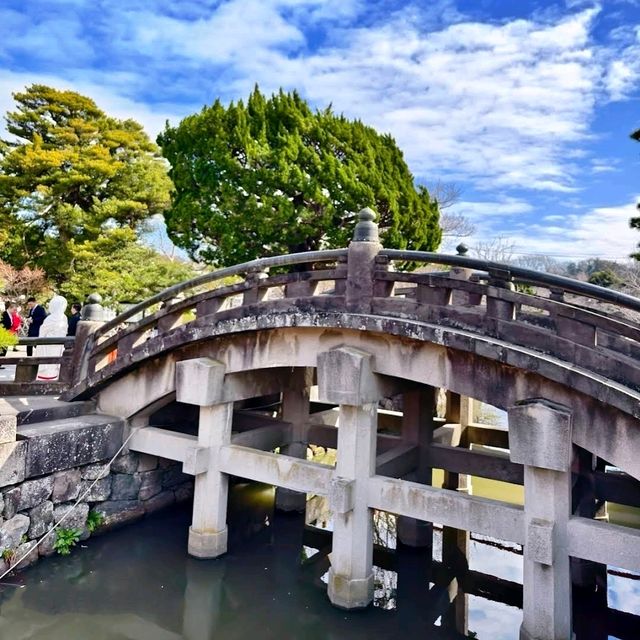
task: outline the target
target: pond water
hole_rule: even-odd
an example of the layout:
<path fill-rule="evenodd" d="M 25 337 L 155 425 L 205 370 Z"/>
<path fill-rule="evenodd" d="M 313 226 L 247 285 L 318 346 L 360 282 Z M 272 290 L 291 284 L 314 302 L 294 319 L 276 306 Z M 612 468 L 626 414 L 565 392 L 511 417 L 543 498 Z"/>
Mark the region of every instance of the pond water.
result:
<path fill-rule="evenodd" d="M 8 579 L 0 589 L 0 639 L 5 640 L 121 640 L 302 639 L 317 640 L 420 637 L 437 639 L 475 637 L 491 640 L 516 640 L 522 616 L 519 608 L 477 596 L 468 596 L 468 629 L 477 635 L 465 636 L 445 627 L 450 616 L 441 616 L 448 603 L 447 589 L 439 587 L 423 552 L 407 549 L 381 551 L 376 554 L 376 605 L 364 611 L 344 612 L 331 606 L 326 596 L 327 534 L 305 530 L 302 516 L 274 514 L 272 488 L 249 483 L 234 485 L 230 495 L 230 549 L 224 557 L 211 561 L 199 561 L 186 556 L 189 503 L 111 533 L 90 539 L 68 557 L 52 557 Z M 512 581 L 522 580 L 522 557 L 517 553 L 473 538 L 470 544 L 470 568 Z M 609 575 L 609 606 L 640 615 L 640 581 Z M 394 519 L 384 519 L 378 525 L 379 541 L 395 548 Z M 330 518 L 321 517 L 321 504 L 308 511 L 318 524 L 330 525 Z M 441 553 L 441 534 L 435 531 L 434 556 L 437 561 Z M 608 637 L 601 632 L 597 635 L 580 635 L 579 639 Z"/>

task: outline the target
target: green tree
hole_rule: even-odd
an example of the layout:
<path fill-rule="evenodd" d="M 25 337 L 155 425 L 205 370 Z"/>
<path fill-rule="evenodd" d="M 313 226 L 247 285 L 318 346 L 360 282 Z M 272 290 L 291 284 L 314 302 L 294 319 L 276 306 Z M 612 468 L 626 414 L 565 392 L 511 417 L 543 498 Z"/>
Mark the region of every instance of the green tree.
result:
<path fill-rule="evenodd" d="M 0 142 L 0 234 L 11 239 L 1 250 L 0 256 L 19 268 L 27 263 L 42 267 L 58 285 L 73 272 L 74 248 L 96 240 L 104 230 L 115 226 L 136 229 L 151 215 L 164 211 L 168 205 L 171 182 L 167 175 L 166 164 L 159 156 L 157 146 L 151 142 L 139 123 L 132 120 L 118 120 L 108 116 L 89 98 L 71 91 L 62 91 L 42 85 L 32 85 L 23 92 L 14 94 L 17 108 L 6 115 L 7 129 L 14 139 Z"/>
<path fill-rule="evenodd" d="M 372 206 L 378 213 L 382 239 L 387 248 L 436 249 L 441 239 L 438 206 L 425 187 L 417 186 L 392 136 L 379 134 L 372 128 L 333 113 L 330 108 L 315 113 L 298 94 L 280 92 L 267 100 L 256 86 L 246 105 L 241 101 L 225 107 L 219 101 L 182 121 L 176 128 L 168 125 L 157 140 L 171 165 L 170 175 L 175 185 L 171 208 L 165 215 L 169 235 L 177 245 L 187 250 L 191 256 L 222 266 L 268 255 L 346 246 L 352 233 L 356 213 L 364 206 Z"/>
<path fill-rule="evenodd" d="M 176 283 L 192 278 L 195 274 L 191 264 L 178 260 L 172 260 L 138 243 L 134 232 L 127 228 L 116 228 L 104 232 L 98 239 L 84 242 L 78 245 L 71 241 L 70 246 L 75 256 L 73 273 L 59 286 L 59 291 L 70 301 L 83 301 L 89 293 L 97 290 L 103 297 L 105 306 L 116 308 L 120 302 L 138 302 Z"/>
<path fill-rule="evenodd" d="M 606 269 L 599 271 L 595 271 L 589 276 L 588 281 L 589 283 L 598 285 L 604 287 L 614 287 L 621 284 L 622 280 L 610 269 Z"/>

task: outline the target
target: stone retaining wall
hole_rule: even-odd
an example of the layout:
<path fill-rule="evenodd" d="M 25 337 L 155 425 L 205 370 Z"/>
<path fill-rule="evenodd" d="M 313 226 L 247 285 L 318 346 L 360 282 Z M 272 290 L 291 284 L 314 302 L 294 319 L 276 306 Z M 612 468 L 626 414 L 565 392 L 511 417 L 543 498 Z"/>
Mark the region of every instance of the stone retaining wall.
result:
<path fill-rule="evenodd" d="M 140 519 L 147 514 L 193 497 L 193 478 L 182 473 L 180 463 L 144 454 L 128 453 L 119 456 L 109 465 L 109 458 L 89 460 L 89 464 L 77 465 L 78 446 L 83 444 L 68 436 L 70 432 L 60 431 L 52 443 L 50 433 L 42 438 L 48 440 L 48 457 L 55 456 L 57 470 L 52 473 L 34 476 L 28 472 L 28 461 L 34 459 L 28 452 L 42 451 L 42 443 L 36 435 L 13 443 L 0 444 L 0 458 L 11 461 L 12 473 L 0 474 L 0 573 L 6 570 L 23 555 L 28 554 L 17 569 L 22 569 L 36 562 L 39 557 L 52 555 L 56 534 L 52 534 L 36 549 L 36 542 L 43 535 L 72 508 L 76 500 L 97 480 L 95 485 L 60 526 L 66 529 L 78 529 L 81 533 L 80 539 L 85 540 L 91 535 L 87 527 L 87 516 L 91 510 L 100 512 L 105 518 L 94 534 Z M 98 440 L 104 435 L 97 426 L 93 433 L 86 433 L 86 440 Z M 106 455 L 104 448 L 93 447 L 93 458 Z M 113 423 L 104 422 L 103 432 L 113 432 Z"/>

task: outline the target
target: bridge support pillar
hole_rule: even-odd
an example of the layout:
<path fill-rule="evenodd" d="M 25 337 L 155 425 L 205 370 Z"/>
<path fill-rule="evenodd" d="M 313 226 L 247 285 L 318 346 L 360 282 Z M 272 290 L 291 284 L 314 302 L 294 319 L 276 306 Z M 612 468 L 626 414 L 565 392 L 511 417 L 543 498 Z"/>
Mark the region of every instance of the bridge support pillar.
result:
<path fill-rule="evenodd" d="M 378 385 L 371 366 L 372 356 L 357 349 L 343 347 L 318 355 L 319 396 L 321 401 L 339 404 L 337 461 L 336 472 L 330 491 L 330 503 L 334 520 L 334 527 L 328 588 L 329 598 L 334 605 L 346 609 L 365 608 L 373 599 L 374 585 L 372 565 L 373 547 L 373 530 L 372 513 L 368 506 L 368 480 L 375 473 Z"/>
<path fill-rule="evenodd" d="M 282 448 L 282 454 L 301 459 L 306 459 L 307 443 L 307 425 L 309 421 L 309 405 L 310 387 L 312 383 L 312 369 L 299 368 L 294 371 L 291 388 L 284 390 L 282 396 L 282 419 L 292 425 L 292 443 Z M 293 511 L 304 512 L 306 505 L 306 494 L 280 487 L 276 488 L 276 509 L 287 512 Z"/>
<path fill-rule="evenodd" d="M 198 558 L 215 558 L 227 552 L 227 530 L 226 521 L 228 490 L 228 476 L 218 470 L 218 452 L 222 446 L 230 444 L 232 427 L 233 402 L 222 402 L 225 368 L 222 363 L 206 358 L 201 358 L 176 363 L 176 396 L 178 401 L 200 406 L 197 449 L 194 453 L 194 460 L 202 456 L 197 455 L 204 450 L 208 459 L 208 466 L 204 472 L 194 468 L 195 481 L 192 525 L 189 530 L 188 545 L 188 554 Z"/>
<path fill-rule="evenodd" d="M 419 454 L 418 467 L 415 473 L 415 477 L 407 478 L 426 485 L 432 485 L 432 471 L 427 462 L 427 450 L 431 445 L 434 426 L 433 419 L 435 414 L 437 389 L 433 387 L 426 388 L 403 393 L 403 400 L 402 438 L 405 443 L 419 446 Z M 433 543 L 433 524 L 428 522 L 402 516 L 397 517 L 397 533 L 399 541 L 406 546 L 432 549 Z"/>
<path fill-rule="evenodd" d="M 201 407 L 198 434 L 198 446 L 209 448 L 209 470 L 195 476 L 193 512 L 192 524 L 189 530 L 188 553 L 197 558 L 215 558 L 227 552 L 227 532 L 226 521 L 228 490 L 228 476 L 218 471 L 216 463 L 217 452 L 222 445 L 230 443 L 233 408 L 233 402 L 218 405 Z"/>
<path fill-rule="evenodd" d="M 442 534 L 442 560 L 444 565 L 449 571 L 453 578 L 449 587 L 452 598 L 451 605 L 443 616 L 442 625 L 447 628 L 455 629 L 458 633 L 466 635 L 468 630 L 468 595 L 459 587 L 468 571 L 468 566 L 470 535 L 468 531 L 444 526 Z M 455 425 L 449 445 L 459 447 L 468 448 L 468 440 L 467 427 L 473 420 L 473 412 L 474 406 L 473 399 L 447 390 L 445 415 L 446 423 Z M 470 494 L 472 493 L 471 480 L 468 475 L 451 472 L 444 470 L 443 488 Z"/>
<path fill-rule="evenodd" d="M 510 454 L 511 460 L 524 465 L 525 515 L 524 575 L 523 582 L 523 621 L 520 633 L 521 640 L 557 640 L 571 638 L 572 629 L 570 559 L 568 553 L 568 541 L 567 526 L 571 511 L 571 500 L 572 416 L 567 408 L 544 400 L 535 399 L 520 403 L 509 409 Z"/>

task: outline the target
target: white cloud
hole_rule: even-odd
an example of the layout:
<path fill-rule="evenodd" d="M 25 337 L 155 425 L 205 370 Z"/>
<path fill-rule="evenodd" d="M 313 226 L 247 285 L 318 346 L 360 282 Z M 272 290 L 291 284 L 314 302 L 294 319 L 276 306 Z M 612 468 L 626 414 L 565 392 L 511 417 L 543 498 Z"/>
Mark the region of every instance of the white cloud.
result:
<path fill-rule="evenodd" d="M 640 78 L 640 26 L 635 25 L 617 29 L 614 35 L 620 46 L 617 51 L 609 52 L 610 59 L 604 78 L 605 86 L 612 100 L 621 100 L 634 90 Z"/>
<path fill-rule="evenodd" d="M 532 205 L 525 201 L 514 198 L 502 198 L 504 199 L 493 201 L 462 201 L 455 204 L 454 209 L 455 213 L 466 216 L 473 222 L 477 222 L 488 217 L 503 217 L 509 215 L 528 213 L 533 210 Z"/>
<path fill-rule="evenodd" d="M 541 254 L 556 257 L 578 258 L 595 257 L 618 259 L 625 259 L 633 252 L 637 250 L 637 246 L 640 241 L 640 232 L 629 227 L 629 220 L 638 214 L 636 204 L 640 198 L 640 194 L 632 202 L 618 206 L 595 208 L 584 214 L 558 215 L 545 216 L 536 224 L 527 224 L 524 230 L 514 233 L 507 232 L 508 239 L 514 246 L 514 252 L 518 254 Z M 554 227 L 548 222 L 555 222 Z"/>
<path fill-rule="evenodd" d="M 221 4 L 209 18 L 190 21 L 147 13 L 139 15 L 136 30 L 135 44 L 139 49 L 152 53 L 204 60 L 220 65 L 251 55 L 259 55 L 262 50 L 277 46 L 291 50 L 304 43 L 304 35 L 298 28 L 284 19 L 274 5 L 258 0 L 237 0 Z"/>
<path fill-rule="evenodd" d="M 164 123 L 168 119 L 175 123 L 182 117 L 194 109 L 177 105 L 163 105 L 162 111 L 157 111 L 145 103 L 129 98 L 118 90 L 118 86 L 137 80 L 125 74 L 110 74 L 100 82 L 100 78 L 89 79 L 83 76 L 73 79 L 47 74 L 14 73 L 0 70 L 0 114 L 15 109 L 12 93 L 23 91 L 27 85 L 36 83 L 52 86 L 62 90 L 72 90 L 91 97 L 101 109 L 111 116 L 123 119 L 131 118 L 141 123 L 152 138 L 164 128 Z M 4 122 L 0 122 L 0 136 L 4 135 Z"/>
<path fill-rule="evenodd" d="M 46 76 L 52 85 L 69 87 L 92 96 L 108 113 L 136 118 L 155 136 L 167 118 L 174 122 L 220 95 L 224 99 L 245 97 L 256 81 L 267 91 L 296 88 L 320 108 L 332 103 L 335 111 L 357 118 L 395 136 L 414 174 L 419 178 L 471 182 L 476 189 L 494 190 L 520 188 L 570 193 L 577 190 L 581 147 L 590 140 L 589 127 L 597 105 L 606 96 L 622 99 L 640 73 L 638 30 L 623 29 L 608 49 L 594 44 L 592 34 L 598 7 L 575 8 L 566 16 L 506 20 L 500 23 L 466 20 L 449 0 L 441 0 L 430 8 L 419 2 L 385 14 L 360 0 L 230 0 L 209 8 L 206 4 L 190 3 L 187 13 L 160 13 L 158 4 L 135 3 L 110 15 L 110 43 L 125 61 L 114 74 L 91 69 L 79 55 L 73 59 L 79 66 Z M 35 82 L 36 76 L 0 71 L 0 108 L 10 105 L 5 86 Z M 91 43 L 79 42 L 76 23 L 70 18 L 70 37 L 78 51 L 93 52 Z M 38 37 L 37 26 L 22 25 L 16 33 L 31 42 Z M 147 102 L 150 91 L 168 95 L 165 104 Z M 360 11 L 374 17 L 363 26 L 352 18 Z M 603 163 L 591 166 L 594 173 L 608 170 Z M 313 25 L 315 35 L 309 36 L 308 25 Z"/>

